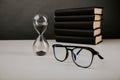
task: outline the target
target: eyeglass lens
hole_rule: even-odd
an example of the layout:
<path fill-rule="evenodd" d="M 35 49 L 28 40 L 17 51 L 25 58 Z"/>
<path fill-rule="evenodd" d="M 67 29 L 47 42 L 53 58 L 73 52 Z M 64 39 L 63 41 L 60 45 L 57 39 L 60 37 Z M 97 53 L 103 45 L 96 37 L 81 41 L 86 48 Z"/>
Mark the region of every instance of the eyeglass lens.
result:
<path fill-rule="evenodd" d="M 65 47 L 55 47 L 54 52 L 55 50 L 55 56 L 58 60 L 63 61 L 65 58 L 67 54 L 65 53 L 67 52 Z"/>
<path fill-rule="evenodd" d="M 77 65 L 85 67 L 90 65 L 92 61 L 93 56 L 91 52 L 91 51 L 88 50 L 83 48 L 82 49 L 80 48 L 74 48 L 72 51 L 72 56 L 73 60 Z M 55 49 L 55 56 L 58 60 L 63 61 L 65 60 L 68 50 L 67 52 L 67 48 L 63 47 L 55 47 L 54 51 Z"/>
<path fill-rule="evenodd" d="M 91 51 L 87 50 L 88 49 L 75 48 L 73 51 L 73 57 L 74 61 L 77 65 L 85 67 L 90 65 L 92 60 L 93 55 L 92 55 Z"/>

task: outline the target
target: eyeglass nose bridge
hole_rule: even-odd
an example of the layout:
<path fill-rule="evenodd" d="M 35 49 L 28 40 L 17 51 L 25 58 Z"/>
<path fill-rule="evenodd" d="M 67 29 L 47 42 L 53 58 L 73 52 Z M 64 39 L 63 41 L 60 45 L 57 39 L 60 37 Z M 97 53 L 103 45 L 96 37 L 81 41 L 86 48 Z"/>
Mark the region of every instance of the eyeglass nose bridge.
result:
<path fill-rule="evenodd" d="M 67 47 L 65 48 L 69 51 L 73 51 L 74 47 Z"/>
<path fill-rule="evenodd" d="M 73 53 L 73 48 L 71 47 L 65 47 L 66 49 L 67 58 L 70 50 L 71 53 Z"/>
<path fill-rule="evenodd" d="M 70 50 L 71 56 L 72 54 L 72 59 L 73 57 L 75 61 L 76 59 L 76 57 L 73 51 L 75 49 L 72 47 L 66 47 L 67 53 L 68 55 Z M 67 57 L 68 57 L 68 56 L 67 55 Z"/>
<path fill-rule="evenodd" d="M 67 53 L 70 51 L 72 55 L 74 54 L 73 50 L 76 48 L 72 47 L 66 47 Z"/>
<path fill-rule="evenodd" d="M 72 49 L 68 48 L 67 47 L 67 51 L 72 51 Z"/>

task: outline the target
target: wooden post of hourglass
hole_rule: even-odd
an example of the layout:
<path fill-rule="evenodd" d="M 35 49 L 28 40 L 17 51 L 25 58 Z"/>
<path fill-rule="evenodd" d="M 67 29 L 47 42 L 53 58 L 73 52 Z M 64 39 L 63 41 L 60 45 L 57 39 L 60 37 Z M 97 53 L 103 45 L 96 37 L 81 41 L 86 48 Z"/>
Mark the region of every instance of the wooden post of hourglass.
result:
<path fill-rule="evenodd" d="M 48 42 L 47 41 L 44 37 L 43 35 L 47 28 L 48 24 L 46 16 L 38 14 L 36 14 L 33 19 L 33 24 L 34 28 L 37 32 L 39 35 L 35 41 L 34 41 L 33 45 L 33 49 L 34 53 L 35 53 L 39 56 L 43 56 L 44 55 L 48 52 L 49 46 Z"/>

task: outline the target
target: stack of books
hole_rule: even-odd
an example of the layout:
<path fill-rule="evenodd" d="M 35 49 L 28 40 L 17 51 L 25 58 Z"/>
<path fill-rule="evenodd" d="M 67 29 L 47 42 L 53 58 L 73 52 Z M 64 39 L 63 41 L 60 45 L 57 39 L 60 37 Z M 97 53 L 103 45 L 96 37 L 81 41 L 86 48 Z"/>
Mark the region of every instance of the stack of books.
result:
<path fill-rule="evenodd" d="M 61 42 L 77 43 L 86 44 L 97 44 L 101 42 L 102 42 L 101 25 L 103 10 L 103 8 L 101 7 L 84 7 L 82 8 L 77 8 L 61 9 L 55 10 L 55 18 L 54 29 L 56 37 L 55 36 L 56 41 Z"/>

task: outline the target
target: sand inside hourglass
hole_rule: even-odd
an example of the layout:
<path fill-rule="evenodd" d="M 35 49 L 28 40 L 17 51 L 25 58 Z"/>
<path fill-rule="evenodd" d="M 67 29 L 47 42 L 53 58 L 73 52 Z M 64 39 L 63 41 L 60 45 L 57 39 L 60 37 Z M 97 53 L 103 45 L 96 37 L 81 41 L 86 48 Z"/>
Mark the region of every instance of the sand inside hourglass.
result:
<path fill-rule="evenodd" d="M 47 53 L 43 51 L 39 51 L 35 53 L 39 56 L 42 56 L 46 54 Z"/>
<path fill-rule="evenodd" d="M 36 27 L 40 34 L 45 30 L 46 27 L 47 29 L 47 25 L 37 25 Z"/>

